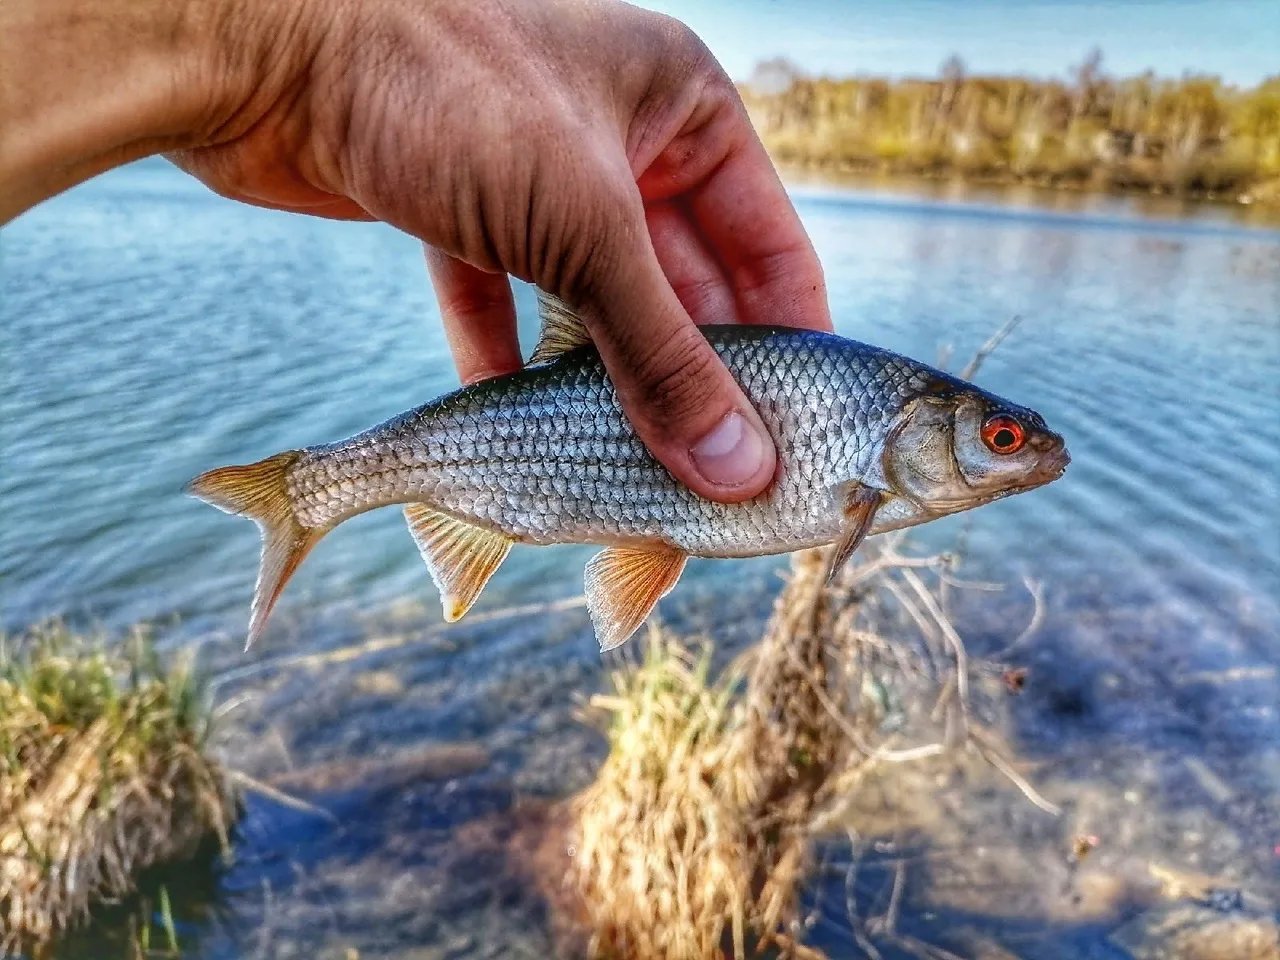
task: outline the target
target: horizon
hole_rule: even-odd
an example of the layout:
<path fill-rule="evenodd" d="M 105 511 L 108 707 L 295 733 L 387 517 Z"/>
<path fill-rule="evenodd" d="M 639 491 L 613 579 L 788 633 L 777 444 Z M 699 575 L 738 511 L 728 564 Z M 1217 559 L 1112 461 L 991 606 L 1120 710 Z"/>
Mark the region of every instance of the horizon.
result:
<path fill-rule="evenodd" d="M 677 17 L 694 29 L 736 82 L 747 80 L 757 64 L 782 56 L 809 75 L 845 76 L 874 75 L 898 79 L 935 76 L 949 56 L 958 56 L 971 73 L 1062 80 L 1096 48 L 1103 53 L 1102 70 L 1112 76 L 1136 76 L 1148 71 L 1173 80 L 1189 74 L 1214 75 L 1230 86 L 1251 88 L 1280 73 L 1280 7 L 1272 0 L 1225 0 L 1214 4 L 1191 0 L 1141 0 L 1120 4 L 1086 0 L 1040 0 L 1016 5 L 1006 0 L 974 0 L 964 3 L 935 0 L 867 0 L 856 5 L 858 19 L 838 17 L 850 7 L 821 0 L 640 0 L 638 5 Z"/>

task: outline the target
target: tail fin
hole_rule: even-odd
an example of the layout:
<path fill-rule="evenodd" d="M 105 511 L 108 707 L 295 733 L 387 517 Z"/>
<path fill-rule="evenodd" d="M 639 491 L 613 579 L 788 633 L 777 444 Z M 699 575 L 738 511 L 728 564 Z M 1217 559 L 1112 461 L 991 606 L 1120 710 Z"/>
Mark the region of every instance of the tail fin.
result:
<path fill-rule="evenodd" d="M 296 520 L 286 484 L 288 470 L 298 459 L 301 451 L 287 451 L 250 465 L 221 467 L 202 474 L 187 486 L 188 493 L 226 512 L 249 517 L 258 525 L 262 535 L 262 552 L 245 649 L 261 636 L 270 613 L 285 585 L 310 550 L 326 532 L 328 528 L 307 528 Z"/>

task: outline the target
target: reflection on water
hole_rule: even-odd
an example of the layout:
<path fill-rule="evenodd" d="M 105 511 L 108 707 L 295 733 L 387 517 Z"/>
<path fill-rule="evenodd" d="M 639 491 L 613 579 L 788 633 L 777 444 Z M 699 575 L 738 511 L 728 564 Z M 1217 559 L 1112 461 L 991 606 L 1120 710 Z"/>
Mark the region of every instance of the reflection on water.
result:
<path fill-rule="evenodd" d="M 1048 614 L 1041 634 L 1016 655 L 1033 679 L 1013 709 L 1021 746 L 1062 799 L 1084 781 L 1115 787 L 1071 807 L 1079 820 L 1116 815 L 1108 800 L 1132 791 L 1170 818 L 1129 837 L 1134 847 L 1187 844 L 1183 833 L 1231 827 L 1232 845 L 1194 848 L 1203 866 L 1257 879 L 1272 870 L 1280 767 L 1280 230 L 1257 226 L 1257 212 L 1073 195 L 935 187 L 797 187 L 798 205 L 824 262 L 839 332 L 931 360 L 945 344 L 963 358 L 1013 313 L 1025 320 L 982 369 L 982 385 L 1037 409 L 1068 438 L 1074 465 L 1058 484 L 921 530 L 926 546 L 964 540 L 969 575 L 1014 583 L 1024 574 L 1045 582 Z M 11 628 L 52 612 L 119 627 L 141 618 L 175 622 L 174 642 L 203 640 L 211 665 L 231 671 L 267 658 L 436 629 L 436 600 L 397 510 L 363 517 L 329 536 L 291 585 L 263 651 L 238 654 L 256 562 L 256 531 L 180 495 L 183 482 L 206 468 L 344 436 L 455 385 L 415 243 L 384 227 L 317 222 L 225 203 L 158 161 L 108 175 L 34 210 L 2 233 L 5 388 L 0 394 L 4 457 L 0 467 L 0 618 Z M 205 932 L 204 957 L 232 956 L 265 929 L 262 889 L 325 905 L 335 930 L 354 944 L 446 943 L 470 923 L 537 924 L 537 907 L 466 884 L 399 902 L 433 928 L 421 931 L 387 906 L 378 939 L 360 924 L 397 876 L 412 886 L 423 863 L 458 867 L 457 853 L 432 854 L 461 824 L 503 822 L 522 804 L 582 785 L 601 747 L 571 720 L 573 693 L 597 688 L 601 671 L 583 613 L 571 611 L 544 619 L 456 627 L 360 659 L 359 667 L 399 678 L 393 696 L 363 691 L 350 667 L 299 667 L 228 680 L 224 692 L 250 694 L 239 755 L 257 773 L 459 739 L 478 745 L 488 759 L 481 771 L 347 795 L 345 831 L 257 804 L 244 864 L 229 882 L 253 908 L 224 935 Z M 662 609 L 669 620 L 741 644 L 767 608 L 778 560 L 696 562 Z M 474 613 L 578 594 L 585 548 L 516 549 Z M 966 632 L 979 652 L 1008 642 L 1027 615 L 1026 597 L 1013 593 L 968 602 Z M 531 297 L 521 289 L 522 333 L 531 343 Z M 426 606 L 401 623 L 393 613 L 420 601 Z"/>

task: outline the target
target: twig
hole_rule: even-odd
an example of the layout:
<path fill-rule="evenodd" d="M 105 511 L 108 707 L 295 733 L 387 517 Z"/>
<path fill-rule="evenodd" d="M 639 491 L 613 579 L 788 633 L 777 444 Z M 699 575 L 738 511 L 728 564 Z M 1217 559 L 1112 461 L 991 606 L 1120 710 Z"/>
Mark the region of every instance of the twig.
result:
<path fill-rule="evenodd" d="M 1043 589 L 1043 584 L 1024 575 L 1023 581 L 1033 600 L 1034 605 L 1031 619 L 1017 637 L 1003 648 L 990 656 L 992 660 L 1000 660 L 1004 658 L 1037 632 L 1044 620 L 1045 612 Z"/>
<path fill-rule="evenodd" d="M 898 915 L 900 909 L 905 877 L 905 862 L 901 859 L 896 860 L 894 879 L 889 904 L 883 917 L 883 930 L 889 934 L 895 934 Z"/>
<path fill-rule="evenodd" d="M 231 770 L 228 775 L 230 779 L 245 788 L 268 798 L 288 808 L 314 815 L 335 824 L 340 822 L 338 817 L 328 810 L 295 797 L 250 776 L 241 771 Z"/>
<path fill-rule="evenodd" d="M 925 608 L 934 619 L 940 632 L 952 651 L 956 667 L 956 684 L 959 706 L 967 725 L 969 706 L 968 661 L 964 643 L 919 577 L 913 570 L 903 570 L 902 577 L 912 588 Z"/>
<path fill-rule="evenodd" d="M 240 707 L 254 699 L 255 693 L 246 691 L 226 701 L 215 708 L 211 715 L 211 721 L 217 724 Z"/>
<path fill-rule="evenodd" d="M 970 738 L 982 757 L 1010 780 L 1026 797 L 1029 801 L 1040 809 L 1054 816 L 1059 816 L 1063 813 L 1060 807 L 1043 797 L 1003 756 L 999 751 L 990 745 L 977 729 L 970 729 Z"/>
<path fill-rule="evenodd" d="M 870 960 L 882 960 L 882 955 L 866 935 L 863 922 L 860 918 L 857 905 L 856 881 L 861 855 L 861 843 L 853 829 L 849 827 L 847 831 L 852 857 L 845 875 L 845 909 L 850 922 L 850 928 L 856 942 Z"/>
<path fill-rule="evenodd" d="M 1019 315 L 1014 315 L 982 345 L 959 375 L 960 380 L 971 380 L 976 374 L 985 360 L 1020 323 L 1023 318 Z"/>
<path fill-rule="evenodd" d="M 945 754 L 948 745 L 940 742 L 936 742 L 909 748 L 895 749 L 878 748 L 870 755 L 874 759 L 892 763 L 911 762 Z"/>
<path fill-rule="evenodd" d="M 256 954 L 260 959 L 269 957 L 268 951 L 273 935 L 272 927 L 274 918 L 272 887 L 269 878 L 263 877 L 261 881 L 261 885 L 263 892 L 263 921 L 258 930 Z"/>
<path fill-rule="evenodd" d="M 788 646 L 786 650 L 787 657 L 798 669 L 799 676 L 810 690 L 828 715 L 861 753 L 866 756 L 872 755 L 874 751 L 861 735 L 842 714 L 839 708 L 821 684 L 816 681 L 792 648 Z"/>
<path fill-rule="evenodd" d="M 883 582 L 885 586 L 916 625 L 926 641 L 922 648 L 928 656 L 928 663 L 931 673 L 936 677 L 942 672 L 938 669 L 934 656 L 934 651 L 940 640 L 936 623 L 932 623 L 919 608 L 915 602 L 893 577 L 885 577 Z"/>
<path fill-rule="evenodd" d="M 1275 680 L 1280 673 L 1280 668 L 1273 666 L 1242 666 L 1226 669 L 1189 672 L 1173 678 L 1172 682 L 1179 687 L 1195 684 L 1208 683 L 1219 684 L 1258 680 Z"/>

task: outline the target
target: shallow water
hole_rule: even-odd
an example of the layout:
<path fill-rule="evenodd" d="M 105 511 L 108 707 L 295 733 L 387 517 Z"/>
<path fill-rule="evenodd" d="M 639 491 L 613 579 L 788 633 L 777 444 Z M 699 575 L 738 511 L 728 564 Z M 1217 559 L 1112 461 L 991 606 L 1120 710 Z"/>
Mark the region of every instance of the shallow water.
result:
<path fill-rule="evenodd" d="M 451 939 L 478 925 L 541 930 L 539 907 L 464 870 L 457 830 L 504 833 L 520 807 L 581 787 L 599 757 L 600 741 L 572 721 L 573 695 L 599 688 L 603 672 L 581 610 L 438 629 L 433 591 L 396 510 L 359 518 L 327 538 L 290 586 L 266 644 L 247 658 L 238 653 L 256 562 L 256 531 L 181 495 L 181 485 L 199 471 L 349 434 L 455 385 L 416 244 L 385 227 L 328 223 L 246 208 L 220 200 L 160 161 L 147 161 L 102 177 L 34 210 L 0 233 L 5 380 L 0 402 L 4 457 L 0 467 L 0 621 L 11 630 L 50 613 L 118 628 L 140 619 L 164 622 L 169 643 L 200 644 L 226 695 L 247 697 L 236 754 L 254 774 L 464 740 L 485 755 L 479 769 L 318 794 L 340 807 L 344 830 L 254 801 L 241 863 L 222 884 L 232 920 L 191 922 L 191 955 L 222 957 L 289 940 L 287 918 L 318 904 L 330 927 L 321 938 L 310 919 L 293 923 L 300 944 L 358 944 L 370 955 L 447 956 Z M 921 530 L 924 546 L 964 542 L 968 575 L 1015 584 L 1023 574 L 1044 582 L 1048 616 L 1039 635 L 1016 654 L 1035 680 L 1013 707 L 1018 744 L 1082 824 L 1113 817 L 1121 795 L 1163 813 L 1126 840 L 1131 851 L 1168 849 L 1254 885 L 1276 868 L 1280 735 L 1280 230 L 1249 210 L 1062 194 L 913 185 L 804 185 L 794 194 L 825 265 L 838 331 L 930 360 L 947 344 L 962 361 L 1012 314 L 1025 319 L 981 370 L 981 384 L 1037 409 L 1068 438 L 1074 464 L 1057 484 Z M 740 645 L 761 621 L 781 560 L 696 562 L 662 609 L 668 620 Z M 585 548 L 516 549 L 472 615 L 578 594 Z M 965 627 L 975 650 L 995 650 L 1017 635 L 1030 607 L 1023 593 L 969 601 Z M 1035 956 L 1106 956 L 1090 923 L 1075 921 Z M 272 670 L 270 660 L 374 639 L 389 645 L 353 659 Z M 1192 831 L 1231 833 L 1233 843 L 1212 847 L 1184 840 Z M 519 290 L 523 336 L 532 341 L 529 291 Z M 1022 926 L 987 918 L 986 927 L 1026 938 Z"/>

